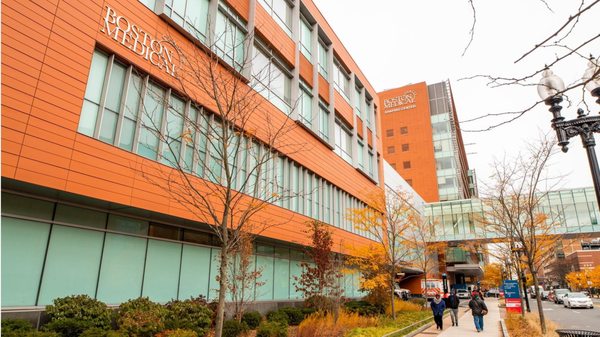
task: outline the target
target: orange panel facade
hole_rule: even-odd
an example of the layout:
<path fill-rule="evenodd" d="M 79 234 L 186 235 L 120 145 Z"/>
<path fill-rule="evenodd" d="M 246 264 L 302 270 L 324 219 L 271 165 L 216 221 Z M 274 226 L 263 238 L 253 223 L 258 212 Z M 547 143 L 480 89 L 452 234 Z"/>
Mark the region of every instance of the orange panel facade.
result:
<path fill-rule="evenodd" d="M 177 75 L 177 55 L 169 54 L 168 46 L 157 41 L 167 35 L 185 52 L 198 51 L 206 53 L 199 45 L 200 41 L 193 41 L 169 20 L 165 19 L 166 10 L 148 8 L 137 0 L 95 2 L 89 1 L 34 2 L 8 1 L 3 3 L 2 18 L 2 177 L 63 192 L 67 192 L 133 208 L 199 221 L 199 217 L 182 208 L 162 189 L 147 181 L 144 170 L 171 170 L 166 166 L 135 153 L 78 132 L 95 50 L 127 68 L 131 67 L 154 83 L 174 93 L 186 92 L 191 100 L 211 111 L 217 110 L 196 87 L 183 87 Z M 314 135 L 302 128 L 297 128 L 284 135 L 289 142 L 301 140 L 311 151 L 296 151 L 281 149 L 281 154 L 330 185 L 360 201 L 366 201 L 370 193 L 383 185 L 383 174 L 379 166 L 379 186 L 358 172 Z M 229 1 L 234 12 L 246 20 L 257 20 L 247 25 L 255 28 L 287 66 L 295 64 L 298 43 L 288 36 L 259 3 L 252 1 Z M 265 237 L 292 243 L 308 244 L 303 225 L 312 218 L 279 206 L 269 205 L 256 220 L 287 219 L 282 225 L 271 228 L 261 234 Z M 308 0 L 305 5 L 314 15 L 333 41 L 333 46 L 377 102 L 376 94 L 312 3 Z M 248 127 L 254 129 L 258 140 L 266 138 L 265 123 L 284 125 L 290 118 L 265 98 L 263 107 L 269 111 L 271 119 L 253 119 Z M 317 69 L 301 56 L 300 69 L 293 69 L 310 85 L 319 77 L 318 94 L 327 102 L 331 102 L 329 80 L 315 74 Z M 331 226 L 335 233 L 336 245 L 366 243 L 368 239 L 342 226 Z M 336 98 L 336 107 L 351 126 L 353 122 L 351 106 L 338 105 Z M 226 72 L 232 69 L 223 62 L 221 71 Z M 380 153 L 381 145 L 377 143 L 374 148 Z"/>
<path fill-rule="evenodd" d="M 425 201 L 432 202 L 439 201 L 439 197 L 434 152 L 428 90 L 425 82 L 418 83 L 379 93 L 382 129 L 381 134 L 384 158 L 397 170 L 404 179 L 410 182 L 417 193 L 423 197 Z"/>

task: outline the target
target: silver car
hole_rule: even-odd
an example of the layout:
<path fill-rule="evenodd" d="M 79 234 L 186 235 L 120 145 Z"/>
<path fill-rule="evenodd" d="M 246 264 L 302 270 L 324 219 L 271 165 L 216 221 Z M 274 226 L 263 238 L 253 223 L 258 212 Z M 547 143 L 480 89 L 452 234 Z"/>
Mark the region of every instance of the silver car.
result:
<path fill-rule="evenodd" d="M 563 296 L 564 307 L 573 308 L 579 307 L 584 308 L 593 308 L 593 303 L 591 299 L 583 293 L 579 292 L 570 292 Z"/>
<path fill-rule="evenodd" d="M 470 295 L 468 291 L 463 289 L 460 289 L 456 291 L 456 296 L 460 299 L 469 299 L 470 297 Z"/>

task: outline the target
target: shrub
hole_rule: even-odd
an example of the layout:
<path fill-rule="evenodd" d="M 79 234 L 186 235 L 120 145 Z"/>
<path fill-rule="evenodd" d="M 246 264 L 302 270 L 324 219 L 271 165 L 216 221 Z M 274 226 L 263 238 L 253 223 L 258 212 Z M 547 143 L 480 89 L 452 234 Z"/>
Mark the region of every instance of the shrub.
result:
<path fill-rule="evenodd" d="M 166 330 L 162 332 L 155 335 L 155 337 L 198 337 L 198 335 L 196 331 L 189 329 L 176 329 L 174 330 Z"/>
<path fill-rule="evenodd" d="M 12 337 L 21 336 L 29 332 L 33 331 L 33 326 L 29 321 L 22 319 L 3 319 L 1 326 L 1 336 Z"/>
<path fill-rule="evenodd" d="M 62 319 L 53 320 L 42 327 L 46 331 L 55 332 L 64 337 L 77 337 L 85 331 L 93 327 L 89 321 L 80 320 L 76 318 L 60 318 Z"/>
<path fill-rule="evenodd" d="M 396 312 L 409 311 L 420 311 L 426 309 L 421 305 L 412 302 L 399 300 L 400 299 L 396 299 L 394 300 L 395 310 Z M 386 314 L 390 315 L 391 313 L 391 306 L 392 305 L 388 304 L 385 310 Z"/>
<path fill-rule="evenodd" d="M 267 313 L 266 317 L 268 322 L 277 322 L 281 323 L 285 325 L 289 325 L 288 315 L 284 312 L 279 310 L 275 311 L 272 311 Z"/>
<path fill-rule="evenodd" d="M 344 304 L 346 310 L 351 313 L 356 313 L 362 316 L 375 316 L 384 313 L 384 307 L 380 305 L 370 303 L 366 301 L 350 301 Z"/>
<path fill-rule="evenodd" d="M 105 330 L 109 330 L 111 323 L 111 311 L 104 303 L 91 298 L 87 295 L 75 295 L 54 299 L 53 304 L 45 307 L 50 321 L 45 327 L 46 330 L 57 332 L 65 337 L 78 336 L 85 330 L 93 327 Z"/>
<path fill-rule="evenodd" d="M 258 328 L 257 331 L 256 337 L 287 337 L 288 333 L 287 326 L 279 322 L 262 322 Z"/>
<path fill-rule="evenodd" d="M 106 337 L 126 337 L 129 335 L 127 335 L 121 331 L 120 331 L 111 330 L 106 333 Z"/>
<path fill-rule="evenodd" d="M 201 298 L 194 298 L 183 301 L 175 300 L 166 304 L 165 328 L 172 330 L 179 329 L 191 330 L 195 331 L 198 336 L 205 336 L 209 331 L 212 320 L 213 313 L 207 306 L 206 302 Z"/>
<path fill-rule="evenodd" d="M 93 327 L 82 332 L 80 336 L 78 337 L 104 337 L 107 335 L 107 331 L 99 328 Z"/>
<path fill-rule="evenodd" d="M 315 313 L 317 309 L 313 308 L 303 307 L 305 308 L 301 308 L 301 310 L 305 318 Z"/>
<path fill-rule="evenodd" d="M 334 318 L 333 314 L 327 313 L 329 314 L 316 313 L 306 318 L 298 327 L 297 337 L 334 337 L 343 336 L 348 330 L 359 327 L 376 326 L 380 320 L 376 317 L 372 317 L 360 316 L 356 313 L 348 313 L 341 310 L 337 322 Z"/>
<path fill-rule="evenodd" d="M 30 331 L 28 332 L 20 333 L 12 336 L 25 337 L 61 337 L 58 333 L 50 331 Z M 5 334 L 1 335 L 4 336 L 4 335 Z"/>
<path fill-rule="evenodd" d="M 243 314 L 242 318 L 242 322 L 247 324 L 248 328 L 253 330 L 257 328 L 261 322 L 262 318 L 261 314 L 257 311 L 248 311 Z"/>
<path fill-rule="evenodd" d="M 225 320 L 223 324 L 222 335 L 222 337 L 237 337 L 248 330 L 248 326 L 244 323 L 243 322 L 241 323 L 236 320 Z"/>
<path fill-rule="evenodd" d="M 120 330 L 127 336 L 144 337 L 151 337 L 156 333 L 164 330 L 164 318 L 167 311 L 161 305 L 151 301 L 146 297 L 141 297 L 137 299 L 130 300 L 120 305 L 117 321 Z"/>
<path fill-rule="evenodd" d="M 422 298 L 412 298 L 414 299 L 410 299 L 409 302 L 417 304 L 421 306 L 421 307 L 425 307 L 426 302 L 427 303 L 426 299 Z"/>
<path fill-rule="evenodd" d="M 313 309 L 318 310 L 322 309 L 327 312 L 331 311 L 333 307 L 333 303 L 332 299 L 329 298 L 324 296 L 319 295 L 315 295 L 305 299 L 304 304 L 304 306 L 310 308 L 315 308 Z"/>
<path fill-rule="evenodd" d="M 300 324 L 304 318 L 304 314 L 300 308 L 292 307 L 284 307 L 278 310 L 284 312 L 287 316 L 289 325 L 295 326 Z"/>

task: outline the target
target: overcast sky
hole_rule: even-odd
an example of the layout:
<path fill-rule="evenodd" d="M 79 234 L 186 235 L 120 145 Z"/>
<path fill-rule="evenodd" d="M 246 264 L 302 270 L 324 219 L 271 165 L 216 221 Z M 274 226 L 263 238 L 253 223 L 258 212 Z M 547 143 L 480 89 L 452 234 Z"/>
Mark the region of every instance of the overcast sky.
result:
<path fill-rule="evenodd" d="M 538 51 L 515 65 L 514 61 L 565 23 L 569 15 L 576 13 L 580 3 L 576 1 L 547 0 L 551 12 L 541 0 L 474 1 L 477 14 L 474 39 L 465 55 L 461 56 L 468 43 L 473 13 L 467 0 L 452 1 L 434 0 L 407 1 L 377 0 L 314 0 L 324 16 L 376 90 L 380 91 L 423 81 L 430 84 L 450 79 L 459 119 L 464 121 L 483 114 L 522 110 L 540 100 L 535 86 L 528 87 L 516 86 L 492 89 L 487 87 L 485 80 L 458 80 L 475 74 L 490 74 L 512 78 L 523 76 L 553 61 L 560 50 L 546 48 Z M 480 182 L 488 179 L 492 157 L 511 156 L 526 146 L 526 142 L 537 138 L 539 133 L 550 131 L 551 114 L 543 104 L 520 119 L 492 131 L 480 133 L 463 132 L 470 168 L 475 168 Z M 551 174 L 566 176 L 562 184 L 564 188 L 593 186 L 586 154 L 579 138 L 572 138 L 568 154 L 557 153 L 551 167 Z M 562 42 L 575 47 L 600 32 L 600 3 L 587 12 L 569 38 Z M 579 57 L 573 57 L 552 69 L 568 84 L 580 81 L 588 62 Z M 581 49 L 581 55 L 600 54 L 600 40 Z M 492 120 L 474 123 L 461 123 L 462 130 L 477 129 L 494 124 Z M 568 107 L 564 104 L 563 114 L 567 119 L 574 118 L 577 106 Z M 586 92 L 590 109 L 596 113 L 600 112 L 600 106 L 592 103 L 591 96 Z M 582 98 L 582 91 L 573 92 L 573 98 Z M 597 142 L 600 148 L 600 134 L 596 134 Z M 532 82 L 539 83 L 539 75 Z"/>

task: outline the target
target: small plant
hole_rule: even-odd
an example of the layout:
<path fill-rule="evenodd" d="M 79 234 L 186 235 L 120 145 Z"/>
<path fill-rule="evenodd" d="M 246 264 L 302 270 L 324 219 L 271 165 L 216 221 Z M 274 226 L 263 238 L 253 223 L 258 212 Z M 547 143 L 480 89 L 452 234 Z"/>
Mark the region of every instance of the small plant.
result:
<path fill-rule="evenodd" d="M 284 312 L 287 316 L 289 325 L 294 326 L 296 326 L 300 324 L 304 318 L 304 314 L 300 308 L 292 307 L 284 307 L 278 310 Z"/>
<path fill-rule="evenodd" d="M 183 301 L 175 300 L 166 304 L 166 308 L 165 327 L 170 330 L 183 329 L 195 331 L 198 336 L 205 336 L 209 331 L 212 320 L 213 311 L 208 308 L 206 301 L 201 298 L 194 298 Z"/>
<path fill-rule="evenodd" d="M 360 316 L 356 313 L 353 314 L 341 311 L 337 320 L 334 319 L 334 315 L 330 313 L 326 314 L 318 313 L 312 315 L 307 318 L 298 326 L 297 337 L 334 337 L 343 336 L 348 330 L 359 327 L 377 326 L 380 320 L 376 317 L 370 317 Z"/>
<path fill-rule="evenodd" d="M 253 330 L 257 328 L 260 325 L 262 318 L 261 314 L 257 311 L 247 311 L 242 317 L 242 322 L 247 324 L 245 325 L 247 325 L 249 329 Z"/>
<path fill-rule="evenodd" d="M 52 305 L 46 306 L 46 311 L 51 321 L 45 326 L 45 330 L 57 332 L 65 337 L 76 337 L 89 328 L 98 328 L 104 330 L 109 330 L 111 322 L 111 312 L 105 304 L 86 295 L 75 295 L 55 299 Z"/>
<path fill-rule="evenodd" d="M 412 298 L 414 299 L 410 299 L 409 302 L 417 304 L 421 306 L 422 307 L 424 307 L 427 301 L 423 298 Z"/>
<path fill-rule="evenodd" d="M 409 311 L 420 311 L 425 309 L 422 305 L 415 303 L 407 301 L 403 301 L 398 299 L 394 299 L 395 303 L 394 302 L 394 307 L 396 312 Z M 391 314 L 391 305 L 388 304 L 385 310 L 386 314 Z"/>
<path fill-rule="evenodd" d="M 276 322 L 281 323 L 287 326 L 289 323 L 288 316 L 285 312 L 278 310 L 276 311 L 272 311 L 268 313 L 267 312 L 266 318 L 267 316 L 267 321 L 272 322 Z"/>
<path fill-rule="evenodd" d="M 62 319 L 51 320 L 50 322 L 43 326 L 44 331 L 55 332 L 59 334 L 64 337 L 77 337 L 85 331 L 93 327 L 89 321 L 81 320 L 77 318 L 60 318 Z"/>
<path fill-rule="evenodd" d="M 344 304 L 346 310 L 351 313 L 356 313 L 361 316 L 376 316 L 384 313 L 384 307 L 380 305 L 370 303 L 366 301 L 350 301 Z"/>
<path fill-rule="evenodd" d="M 107 331 L 99 328 L 93 327 L 82 332 L 80 336 L 78 337 L 104 337 L 107 335 Z"/>
<path fill-rule="evenodd" d="M 173 330 L 166 330 L 155 335 L 155 337 L 198 337 L 198 335 L 195 330 L 185 329 L 177 329 Z"/>
<path fill-rule="evenodd" d="M 151 337 L 158 332 L 162 331 L 165 327 L 164 322 L 164 318 L 166 314 L 166 309 L 159 304 L 152 302 L 146 297 L 141 297 L 137 299 L 130 300 L 120 305 L 117 321 L 119 328 L 125 335 L 133 337 Z"/>
<path fill-rule="evenodd" d="M 305 318 L 315 313 L 316 311 L 316 309 L 315 308 L 303 307 L 302 309 L 301 307 L 302 314 L 303 312 L 304 318 Z"/>
<path fill-rule="evenodd" d="M 257 331 L 256 337 L 288 337 L 288 331 L 287 326 L 279 322 L 262 322 L 258 328 Z"/>
<path fill-rule="evenodd" d="M 33 331 L 33 326 L 29 321 L 22 319 L 3 319 L 1 326 L 1 336 L 11 337 L 22 336 L 29 332 Z"/>
<path fill-rule="evenodd" d="M 241 323 L 236 320 L 225 320 L 223 324 L 222 335 L 222 337 L 237 337 L 248 330 L 248 326 L 244 323 L 243 322 Z"/>

